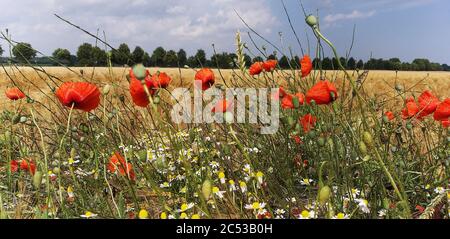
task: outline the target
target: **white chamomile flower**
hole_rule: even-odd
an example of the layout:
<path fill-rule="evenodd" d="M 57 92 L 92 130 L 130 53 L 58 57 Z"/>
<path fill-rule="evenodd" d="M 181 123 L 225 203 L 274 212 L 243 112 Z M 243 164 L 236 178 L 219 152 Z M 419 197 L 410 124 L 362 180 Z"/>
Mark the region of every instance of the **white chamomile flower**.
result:
<path fill-rule="evenodd" d="M 229 180 L 229 185 L 230 191 L 236 191 L 237 189 L 236 188 L 235 181 L 233 180 Z"/>
<path fill-rule="evenodd" d="M 382 209 L 378 211 L 378 216 L 381 218 L 385 217 L 387 213 L 387 210 L 386 209 Z"/>
<path fill-rule="evenodd" d="M 441 194 L 445 193 L 446 190 L 442 187 L 438 187 L 434 189 L 434 192 L 437 194 Z"/>
<path fill-rule="evenodd" d="M 247 185 L 244 181 L 240 181 L 239 185 L 242 192 L 243 193 L 245 193 L 247 190 Z"/>
<path fill-rule="evenodd" d="M 355 202 L 359 203 L 358 204 L 358 206 L 362 212 L 367 214 L 370 213 L 370 210 L 368 206 L 368 201 L 365 199 L 355 199 Z"/>
<path fill-rule="evenodd" d="M 218 177 L 220 181 L 221 184 L 225 184 L 226 182 L 226 180 L 224 172 L 220 171 L 218 173 Z"/>
<path fill-rule="evenodd" d="M 310 219 L 315 218 L 315 212 L 313 210 L 309 211 L 307 210 L 303 210 L 299 216 L 299 219 Z"/>
<path fill-rule="evenodd" d="M 91 218 L 97 217 L 98 215 L 99 214 L 95 214 L 89 211 L 86 211 L 86 213 L 80 216 L 80 217 L 88 219 Z"/>
<path fill-rule="evenodd" d="M 189 204 L 183 203 L 180 208 L 180 209 L 177 210 L 177 212 L 184 212 L 194 207 L 196 205 L 193 203 L 187 203 Z"/>
<path fill-rule="evenodd" d="M 219 191 L 221 190 L 217 187 L 213 187 L 212 190 L 212 191 L 218 198 L 222 199 L 224 196 L 222 195 L 226 192 L 224 191 Z"/>
<path fill-rule="evenodd" d="M 300 182 L 302 186 L 303 185 L 308 186 L 311 185 L 314 181 L 314 180 L 306 178 L 305 178 Z"/>
<path fill-rule="evenodd" d="M 333 216 L 333 219 L 348 219 L 349 217 L 347 214 L 343 213 L 338 213 L 337 215 Z"/>
<path fill-rule="evenodd" d="M 263 184 L 263 178 L 264 174 L 260 171 L 259 171 L 256 173 L 256 177 L 259 184 Z"/>

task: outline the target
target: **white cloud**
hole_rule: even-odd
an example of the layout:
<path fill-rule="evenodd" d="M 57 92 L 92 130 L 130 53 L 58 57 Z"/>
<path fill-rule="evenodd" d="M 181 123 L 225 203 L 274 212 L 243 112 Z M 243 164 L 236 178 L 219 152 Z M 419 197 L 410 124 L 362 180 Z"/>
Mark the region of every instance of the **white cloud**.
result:
<path fill-rule="evenodd" d="M 346 20 L 356 19 L 365 18 L 371 17 L 375 15 L 376 11 L 374 10 L 366 12 L 362 12 L 357 10 L 353 10 L 351 13 L 343 14 L 345 13 L 331 14 L 330 14 L 324 17 L 324 21 L 329 24 L 337 22 L 337 21 Z"/>
<path fill-rule="evenodd" d="M 163 1 L 157 0 L 82 0 L 76 1 L 54 0 L 26 0 L 18 1 L 0 0 L 0 6 L 8 6 L 8 11 L 4 11 L 0 16 L 0 26 L 2 30 L 9 28 L 14 40 L 31 42 L 34 47 L 47 53 L 58 47 L 74 49 L 84 41 L 94 42 L 94 39 L 88 37 L 78 30 L 64 23 L 52 15 L 56 13 L 87 30 L 94 33 L 99 29 L 101 34 L 105 31 L 109 42 L 114 46 L 118 46 L 122 42 L 128 43 L 131 47 L 137 45 L 144 47 L 147 51 L 151 51 L 157 46 L 174 49 L 183 48 L 193 51 L 198 48 L 207 48 L 213 43 L 222 50 L 232 50 L 234 43 L 234 32 L 244 26 L 233 10 L 235 9 L 242 15 L 250 26 L 264 33 L 271 32 L 273 27 L 278 23 L 269 6 L 269 0 L 248 0 L 244 1 L 236 0 L 167 0 Z"/>

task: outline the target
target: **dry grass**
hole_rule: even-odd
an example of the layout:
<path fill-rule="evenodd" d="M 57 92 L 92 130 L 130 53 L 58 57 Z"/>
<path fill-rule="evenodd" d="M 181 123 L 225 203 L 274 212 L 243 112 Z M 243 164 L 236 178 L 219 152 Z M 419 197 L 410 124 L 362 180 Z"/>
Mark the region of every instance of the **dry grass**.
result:
<path fill-rule="evenodd" d="M 26 94 L 33 98 L 42 102 L 46 102 L 42 93 L 48 93 L 52 90 L 46 84 L 51 77 L 57 84 L 63 81 L 80 81 L 84 76 L 84 80 L 96 83 L 100 88 L 106 84 L 115 84 L 125 91 L 129 87 L 125 76 L 128 72 L 128 68 L 112 68 L 111 73 L 109 68 L 79 68 L 75 67 L 70 70 L 62 67 L 50 67 L 42 68 L 46 73 L 36 71 L 29 67 L 24 68 L 7 68 L 8 74 L 21 88 Z M 438 97 L 446 97 L 450 91 L 450 72 L 405 72 L 383 71 L 370 71 L 363 85 L 366 92 L 370 95 L 384 97 L 387 99 L 395 95 L 394 86 L 399 84 L 410 91 L 419 94 L 426 89 L 433 91 Z M 171 87 L 190 86 L 193 81 L 195 73 L 193 69 L 163 68 L 150 68 L 150 72 L 155 74 L 158 70 L 168 73 L 173 80 Z M 218 84 L 224 81 L 230 82 L 234 75 L 239 73 L 233 70 L 215 70 Z M 7 87 L 11 87 L 13 84 L 3 69 L 0 69 L 0 91 L 4 92 Z M 335 71 L 329 71 L 324 73 L 325 77 L 329 79 L 341 79 L 343 75 Z M 292 76 L 291 71 L 279 72 L 274 76 L 280 80 L 287 77 Z M 6 100 L 6 96 L 2 94 L 3 102 L 1 108 L 10 107 L 12 103 Z M 83 71 L 83 76 L 79 73 Z M 356 71 L 352 73 L 356 76 Z"/>

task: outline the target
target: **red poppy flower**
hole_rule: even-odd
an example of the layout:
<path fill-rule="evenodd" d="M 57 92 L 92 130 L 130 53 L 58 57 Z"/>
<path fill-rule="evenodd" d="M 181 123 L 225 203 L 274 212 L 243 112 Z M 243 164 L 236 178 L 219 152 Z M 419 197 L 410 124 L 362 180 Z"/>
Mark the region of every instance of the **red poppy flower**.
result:
<path fill-rule="evenodd" d="M 317 121 L 317 118 L 311 115 L 312 114 L 308 114 L 300 118 L 300 123 L 303 127 L 304 132 L 307 133 L 312 129 L 313 129 Z"/>
<path fill-rule="evenodd" d="M 419 111 L 419 107 L 418 106 L 414 100 L 415 99 L 411 97 L 406 100 L 406 105 L 404 109 L 402 111 L 402 118 L 404 119 L 408 119 L 413 117 L 416 116 Z"/>
<path fill-rule="evenodd" d="M 158 88 L 167 88 L 171 81 L 171 79 L 166 73 L 162 72 L 158 73 L 160 74 L 156 74 L 152 76 L 151 81 L 157 89 Z"/>
<path fill-rule="evenodd" d="M 419 96 L 418 100 L 419 106 L 419 116 L 417 117 L 421 118 L 429 115 L 433 113 L 436 109 L 439 104 L 440 103 L 438 98 L 435 96 L 429 91 L 425 91 Z"/>
<path fill-rule="evenodd" d="M 34 175 L 34 174 L 36 170 L 36 166 L 31 160 L 27 161 L 27 159 L 22 159 L 20 163 L 20 169 L 22 170 L 26 170 L 30 172 L 30 173 Z"/>
<path fill-rule="evenodd" d="M 389 119 L 387 120 L 391 121 L 395 119 L 395 116 L 393 112 L 389 111 L 385 112 L 384 115 Z"/>
<path fill-rule="evenodd" d="M 121 176 L 128 176 L 129 179 L 134 181 L 136 176 L 131 163 L 127 163 L 126 161 L 121 154 L 117 152 L 116 151 L 112 157 L 111 157 L 107 166 L 107 168 L 111 173 L 115 173 L 117 170 Z"/>
<path fill-rule="evenodd" d="M 294 140 L 296 144 L 302 144 L 303 143 L 300 137 L 301 136 L 295 135 L 291 137 L 294 139 Z"/>
<path fill-rule="evenodd" d="M 215 78 L 214 74 L 212 70 L 208 68 L 204 68 L 198 71 L 197 72 L 195 76 L 195 80 L 200 81 L 201 81 L 202 89 L 204 91 L 208 89 L 213 85 L 214 85 L 215 79 Z"/>
<path fill-rule="evenodd" d="M 14 160 L 11 160 L 10 163 L 10 168 L 11 172 L 17 172 L 19 168 L 19 164 L 18 161 Z"/>
<path fill-rule="evenodd" d="M 11 100 L 17 100 L 25 98 L 26 96 L 19 88 L 15 87 L 13 88 L 11 88 L 7 89 L 5 93 L 8 99 L 9 98 Z"/>
<path fill-rule="evenodd" d="M 320 105 L 324 104 L 328 104 L 336 100 L 338 96 L 337 90 L 335 86 L 331 83 L 328 81 L 320 81 L 314 85 L 307 93 L 306 96 L 306 100 L 309 105 L 313 99 L 316 104 Z"/>
<path fill-rule="evenodd" d="M 217 113 L 224 113 L 228 111 L 232 105 L 232 102 L 230 102 L 226 100 L 221 100 L 216 103 L 216 105 L 212 108 L 212 112 Z"/>
<path fill-rule="evenodd" d="M 263 68 L 262 69 L 263 63 L 264 62 L 256 62 L 254 63 L 250 66 L 249 71 L 250 75 L 258 75 L 262 72 Z"/>
<path fill-rule="evenodd" d="M 450 98 L 448 98 L 438 105 L 434 113 L 434 119 L 438 121 L 441 121 L 448 120 L 450 116 Z"/>
<path fill-rule="evenodd" d="M 88 112 L 98 107 L 100 103 L 100 92 L 98 88 L 93 84 L 85 82 L 64 82 L 59 88 L 56 92 L 56 95 L 61 103 L 65 106 L 69 107 L 73 107 L 75 109 L 79 109 Z"/>
<path fill-rule="evenodd" d="M 265 71 L 268 72 L 272 72 L 276 67 L 278 63 L 276 60 L 268 60 L 264 62 L 262 66 Z"/>
<path fill-rule="evenodd" d="M 447 119 L 447 120 L 440 121 L 442 122 L 442 126 L 445 128 L 449 128 L 450 124 L 450 120 Z"/>
<path fill-rule="evenodd" d="M 301 68 L 302 77 L 305 77 L 309 75 L 313 68 L 313 65 L 311 59 L 308 55 L 305 55 L 301 60 L 300 62 Z"/>
<path fill-rule="evenodd" d="M 132 99 L 134 103 L 138 106 L 142 107 L 146 107 L 150 103 L 149 98 L 140 80 L 137 79 L 134 74 L 132 69 L 131 68 L 129 73 L 130 77 L 130 88 L 129 88 Z M 146 76 L 144 80 L 148 90 L 151 96 L 154 95 L 156 86 L 155 82 L 150 78 L 149 73 L 147 70 L 146 75 Z"/>
<path fill-rule="evenodd" d="M 304 104 L 304 94 L 300 93 L 296 93 L 295 95 L 287 94 L 282 98 L 281 105 L 283 109 L 291 109 L 295 108 L 293 100 L 294 100 L 294 97 L 298 99 L 299 104 L 302 105 Z"/>

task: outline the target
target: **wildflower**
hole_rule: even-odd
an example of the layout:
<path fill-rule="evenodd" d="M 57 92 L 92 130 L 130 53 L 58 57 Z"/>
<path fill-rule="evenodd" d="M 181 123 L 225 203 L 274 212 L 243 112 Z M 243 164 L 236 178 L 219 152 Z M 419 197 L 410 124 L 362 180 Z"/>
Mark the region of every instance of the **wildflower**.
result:
<path fill-rule="evenodd" d="M 26 96 L 19 88 L 15 87 L 14 88 L 10 88 L 5 91 L 5 95 L 11 100 L 13 100 L 13 101 L 25 98 Z"/>
<path fill-rule="evenodd" d="M 272 72 L 276 67 L 278 63 L 276 60 L 268 60 L 264 62 L 262 66 L 265 71 L 268 72 Z"/>
<path fill-rule="evenodd" d="M 313 210 L 309 211 L 307 210 L 303 210 L 299 216 L 299 219 L 310 219 L 315 218 L 315 212 Z"/>
<path fill-rule="evenodd" d="M 180 209 L 176 211 L 178 212 L 184 212 L 194 207 L 196 205 L 193 203 L 188 203 L 190 204 L 183 203 L 180 208 Z"/>
<path fill-rule="evenodd" d="M 188 218 L 187 214 L 183 212 L 183 213 L 180 214 L 180 219 L 187 219 Z"/>
<path fill-rule="evenodd" d="M 315 85 L 307 92 L 306 96 L 306 100 L 309 105 L 313 100 L 316 104 L 320 105 L 324 104 L 328 104 L 336 100 L 338 96 L 337 90 L 335 86 L 331 83 L 328 81 L 320 81 Z"/>
<path fill-rule="evenodd" d="M 167 214 L 164 212 L 163 211 L 160 215 L 160 219 L 167 219 Z"/>
<path fill-rule="evenodd" d="M 259 75 L 262 71 L 263 69 L 262 67 L 263 63 L 261 62 L 256 62 L 252 64 L 249 69 L 249 74 L 253 76 L 255 75 Z"/>
<path fill-rule="evenodd" d="M 449 128 L 450 124 L 450 120 L 444 120 L 442 121 L 441 122 L 443 127 L 445 128 Z"/>
<path fill-rule="evenodd" d="M 239 184 L 240 184 L 240 188 L 243 194 L 244 193 L 247 191 L 247 186 L 245 182 L 244 181 L 240 181 Z"/>
<path fill-rule="evenodd" d="M 97 217 L 98 215 L 93 213 L 89 211 L 86 211 L 86 213 L 80 216 L 83 218 L 87 218 L 86 219 Z"/>
<path fill-rule="evenodd" d="M 125 176 L 126 175 L 129 179 L 134 181 L 136 176 L 131 163 L 127 163 L 123 157 L 122 155 L 121 155 L 117 152 L 116 151 L 112 157 L 111 157 L 107 166 L 108 170 L 112 173 L 115 173 L 118 169 L 118 171 L 121 176 Z"/>
<path fill-rule="evenodd" d="M 450 115 L 450 98 L 448 98 L 438 105 L 434 113 L 434 119 L 437 121 L 444 121 L 449 119 Z"/>
<path fill-rule="evenodd" d="M 36 165 L 30 160 L 24 159 L 18 160 L 20 161 L 13 160 L 10 162 L 10 166 L 11 172 L 17 172 L 20 168 L 20 170 L 24 170 L 29 172 L 33 175 L 35 174 L 36 170 Z"/>
<path fill-rule="evenodd" d="M 382 209 L 378 211 L 378 216 L 381 218 L 385 217 L 387 214 L 387 210 L 386 209 Z"/>
<path fill-rule="evenodd" d="M 220 167 L 220 164 L 219 163 L 215 161 L 211 161 L 210 163 L 210 167 L 211 165 L 212 169 L 216 169 Z"/>
<path fill-rule="evenodd" d="M 229 185 L 230 191 L 236 191 L 237 189 L 236 188 L 235 181 L 233 180 L 229 180 Z"/>
<path fill-rule="evenodd" d="M 367 214 L 370 213 L 370 210 L 368 206 L 368 201 L 365 199 L 355 199 L 355 202 L 359 203 L 358 204 L 358 206 L 362 212 Z"/>
<path fill-rule="evenodd" d="M 226 100 L 219 100 L 216 104 L 212 109 L 211 111 L 214 113 L 224 113 L 228 111 L 229 111 L 233 104 L 231 103 L 234 103 Z"/>
<path fill-rule="evenodd" d="M 347 219 L 350 217 L 346 214 L 341 212 L 341 213 L 336 214 L 338 215 L 333 216 L 333 219 Z"/>
<path fill-rule="evenodd" d="M 196 72 L 195 79 L 196 81 L 200 81 L 201 82 L 202 90 L 204 91 L 208 89 L 214 84 L 215 80 L 214 74 L 212 70 L 208 68 L 204 68 Z"/>
<path fill-rule="evenodd" d="M 139 212 L 138 217 L 140 219 L 148 219 L 149 216 L 147 210 L 143 209 L 142 208 Z"/>
<path fill-rule="evenodd" d="M 225 184 L 226 181 L 224 172 L 220 171 L 218 174 L 218 178 L 219 178 L 221 184 Z"/>
<path fill-rule="evenodd" d="M 251 172 L 251 168 L 249 164 L 245 164 L 243 170 L 245 173 L 250 174 Z"/>
<path fill-rule="evenodd" d="M 445 193 L 446 190 L 442 187 L 438 187 L 434 189 L 434 192 L 437 194 L 441 194 Z"/>
<path fill-rule="evenodd" d="M 307 186 L 311 185 L 314 181 L 314 180 L 306 178 L 304 178 L 300 183 L 303 185 Z"/>
<path fill-rule="evenodd" d="M 404 119 L 408 119 L 413 117 L 416 116 L 419 111 L 419 108 L 414 99 L 414 98 L 411 97 L 407 99 L 406 102 L 405 108 L 402 111 L 402 118 Z"/>
<path fill-rule="evenodd" d="M 152 82 L 154 87 L 157 88 L 155 87 L 163 88 L 167 88 L 169 85 L 171 81 L 171 78 L 164 72 L 158 72 L 158 73 L 153 75 L 151 78 L 151 82 Z"/>
<path fill-rule="evenodd" d="M 318 119 L 310 114 L 306 114 L 299 120 L 301 125 L 302 125 L 304 132 L 307 133 L 312 129 L 313 129 Z"/>
<path fill-rule="evenodd" d="M 245 209 L 258 211 L 264 209 L 264 208 L 266 204 L 263 202 L 264 203 L 254 202 L 251 204 L 247 204 L 245 205 Z"/>
<path fill-rule="evenodd" d="M 79 109 L 88 112 L 98 107 L 100 103 L 100 92 L 98 88 L 93 84 L 85 82 L 65 82 L 60 86 L 56 92 L 56 96 L 63 105 L 68 107 L 72 107 L 75 109 Z"/>
<path fill-rule="evenodd" d="M 360 190 L 355 188 L 352 188 L 351 190 L 352 196 L 353 198 L 357 198 L 360 194 Z"/>
<path fill-rule="evenodd" d="M 276 217 L 274 218 L 279 219 L 284 219 L 284 214 L 287 212 L 283 209 L 276 209 L 274 213 L 275 213 Z"/>
<path fill-rule="evenodd" d="M 193 214 L 191 217 L 191 219 L 200 219 L 200 215 L 198 214 Z"/>
<path fill-rule="evenodd" d="M 385 112 L 384 114 L 387 118 L 390 122 L 391 121 L 395 119 L 395 116 L 393 112 L 389 111 Z"/>
<path fill-rule="evenodd" d="M 160 188 L 168 188 L 172 185 L 168 182 L 165 182 L 160 184 Z"/>
<path fill-rule="evenodd" d="M 224 191 L 219 191 L 221 190 L 217 187 L 213 187 L 212 190 L 212 191 L 218 198 L 222 199 L 224 196 L 222 195 L 226 192 Z"/>
<path fill-rule="evenodd" d="M 312 70 L 313 67 L 311 59 L 308 55 L 305 55 L 301 60 L 300 62 L 301 68 L 302 77 L 305 77 L 309 75 Z"/>
<path fill-rule="evenodd" d="M 71 186 L 70 185 L 67 189 L 68 198 L 71 199 L 73 199 L 75 196 L 73 191 L 73 187 Z"/>
<path fill-rule="evenodd" d="M 260 171 L 259 171 L 256 173 L 256 177 L 259 184 L 263 184 L 263 178 L 264 174 Z"/>
<path fill-rule="evenodd" d="M 429 90 L 425 91 L 419 96 L 418 101 L 420 109 L 419 112 L 419 118 L 422 118 L 431 114 L 434 113 L 437 107 L 440 103 L 438 98 L 431 93 Z"/>

